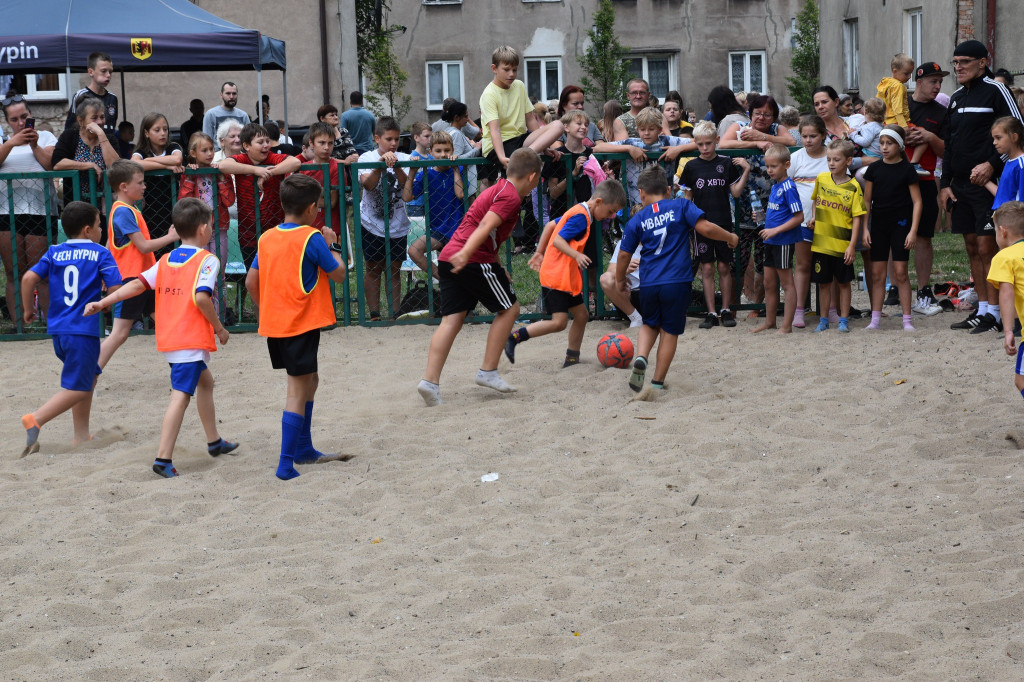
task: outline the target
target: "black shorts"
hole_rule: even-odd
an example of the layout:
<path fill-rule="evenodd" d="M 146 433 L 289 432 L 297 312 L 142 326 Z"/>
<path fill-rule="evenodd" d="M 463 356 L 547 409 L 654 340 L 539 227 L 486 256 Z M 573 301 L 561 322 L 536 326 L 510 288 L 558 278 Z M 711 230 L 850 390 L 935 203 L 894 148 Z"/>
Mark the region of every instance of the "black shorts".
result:
<path fill-rule="evenodd" d="M 599 245 L 601 241 L 601 223 L 596 221 L 591 226 L 587 241 L 584 243 L 583 253 L 589 257 L 592 264 L 585 269 L 590 270 L 598 267 L 598 255 Z M 607 267 L 607 262 L 600 264 Z M 601 272 L 605 269 L 601 267 Z"/>
<path fill-rule="evenodd" d="M 288 376 L 302 376 L 318 372 L 318 352 L 320 337 L 320 329 L 314 329 L 296 336 L 288 337 L 267 337 L 267 344 L 273 369 L 285 369 Z"/>
<path fill-rule="evenodd" d="M 113 317 L 117 319 L 126 319 L 134 321 L 142 320 L 145 316 L 154 314 L 155 308 L 155 291 L 148 289 L 141 294 L 118 303 L 114 305 Z M 123 285 L 135 279 L 135 277 L 125 278 Z"/>
<path fill-rule="evenodd" d="M 765 259 L 764 266 L 778 270 L 789 269 L 793 268 L 793 262 L 795 253 L 796 245 L 792 244 L 781 245 L 765 244 Z"/>
<path fill-rule="evenodd" d="M 717 262 L 731 264 L 734 258 L 734 253 L 727 243 L 723 241 L 709 239 L 698 233 L 695 236 L 695 244 L 697 259 L 700 263 L 708 263 Z"/>
<path fill-rule="evenodd" d="M 937 201 L 938 193 L 938 189 L 935 181 L 930 179 L 921 179 L 919 183 L 920 190 L 923 207 L 917 234 L 918 238 L 933 239 L 939 214 L 939 207 Z"/>
<path fill-rule="evenodd" d="M 497 313 L 512 308 L 517 302 L 516 296 L 503 268 L 497 263 L 468 263 L 459 273 L 452 273 L 452 264 L 446 261 L 439 261 L 437 272 L 441 295 L 441 317 L 471 311 L 481 302 L 490 312 Z"/>
<path fill-rule="evenodd" d="M 635 309 L 639 309 L 640 301 L 639 290 L 631 290 L 629 296 L 630 303 L 632 304 Z"/>
<path fill-rule="evenodd" d="M 407 240 L 406 236 L 391 238 L 382 237 L 371 233 L 364 228 L 361 228 L 362 248 L 365 262 L 385 262 L 389 248 L 390 250 L 391 264 L 403 262 L 406 258 Z"/>
<path fill-rule="evenodd" d="M 584 305 L 582 294 L 574 295 L 568 292 L 541 286 L 541 291 L 544 298 L 544 308 L 547 313 L 568 313 L 571 308 Z"/>
<path fill-rule="evenodd" d="M 478 176 L 480 180 L 484 180 L 494 183 L 499 177 L 505 177 L 505 169 L 498 160 L 496 152 L 493 149 L 485 158 L 490 163 L 479 166 Z M 523 147 L 526 139 L 529 133 L 528 133 L 503 141 L 503 148 L 506 158 L 509 158 L 513 152 Z M 489 131 L 485 129 L 484 134 L 489 136 Z"/>
<path fill-rule="evenodd" d="M 831 284 L 834 280 L 841 284 L 848 284 L 853 280 L 854 276 L 853 264 L 846 264 L 843 257 L 814 252 L 811 277 L 811 281 L 816 284 Z"/>
<path fill-rule="evenodd" d="M 995 229 L 991 220 L 993 197 L 985 187 L 955 179 L 951 182 L 951 188 L 956 198 L 951 215 L 952 232 L 958 234 L 974 234 L 980 237 L 995 237 Z"/>
<path fill-rule="evenodd" d="M 891 255 L 893 262 L 909 262 L 909 252 L 905 247 L 905 242 L 909 234 L 912 223 L 912 215 L 908 210 L 886 211 L 873 210 L 871 215 L 870 238 L 871 236 L 870 257 L 873 262 L 887 261 Z"/>
<path fill-rule="evenodd" d="M 439 231 L 431 229 L 430 234 L 431 239 L 437 241 L 439 244 L 439 246 L 435 247 L 438 251 L 446 245 L 450 238 L 450 237 Z"/>
<path fill-rule="evenodd" d="M 48 233 L 45 215 L 22 214 L 16 214 L 14 217 L 16 235 L 23 236 L 48 237 Z M 10 219 L 9 215 L 2 215 L 0 218 L 0 232 L 10 233 Z M 53 234 L 52 243 L 56 243 L 58 228 L 56 219 L 55 218 L 51 227 Z M 0 210 L 6 211 L 7 206 L 1 206 Z"/>

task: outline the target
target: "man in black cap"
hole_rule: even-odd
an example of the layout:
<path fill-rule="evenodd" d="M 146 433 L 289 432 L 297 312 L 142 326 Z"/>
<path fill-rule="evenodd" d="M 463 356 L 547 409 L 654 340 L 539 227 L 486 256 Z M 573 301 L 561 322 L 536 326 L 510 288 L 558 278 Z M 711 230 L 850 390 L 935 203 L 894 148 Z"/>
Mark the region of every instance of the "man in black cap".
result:
<path fill-rule="evenodd" d="M 960 87 L 951 97 L 948 109 L 949 126 L 947 131 L 939 202 L 951 211 L 952 231 L 963 235 L 980 308 L 961 322 L 950 325 L 954 329 L 969 329 L 973 335 L 991 330 L 1002 331 L 997 289 L 988 285 L 987 276 L 992 257 L 998 250 L 991 218 L 992 196 L 983 186 L 1001 171 L 1003 162 L 993 145 L 990 130 L 992 123 L 1002 116 L 1013 116 L 1020 119 L 1021 115 L 1012 96 L 1005 86 L 992 79 L 988 66 L 988 51 L 981 42 L 969 39 L 956 47 L 952 64 Z"/>
<path fill-rule="evenodd" d="M 935 100 L 941 89 L 942 79 L 950 74 L 934 62 L 923 62 L 917 68 L 915 74 L 916 87 L 909 101 L 909 117 L 913 126 L 907 130 L 906 145 L 911 146 L 927 145 L 920 166 L 928 174 L 920 176 L 919 181 L 923 208 L 913 255 L 917 276 L 918 292 L 912 311 L 929 316 L 942 312 L 930 286 L 930 275 L 933 263 L 932 240 L 939 213 L 938 189 L 934 173 L 938 159 L 943 156 L 945 149 L 945 137 L 948 126 L 947 109 Z"/>

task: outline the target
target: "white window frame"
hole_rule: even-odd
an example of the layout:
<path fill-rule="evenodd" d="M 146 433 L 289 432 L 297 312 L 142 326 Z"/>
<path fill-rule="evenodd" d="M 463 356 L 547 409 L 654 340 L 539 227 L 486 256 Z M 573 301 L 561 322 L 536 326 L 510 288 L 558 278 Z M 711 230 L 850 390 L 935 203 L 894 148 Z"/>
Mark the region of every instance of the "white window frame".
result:
<path fill-rule="evenodd" d="M 728 52 L 728 75 L 730 88 L 735 92 L 747 92 L 752 91 L 750 73 L 750 60 L 751 56 L 757 55 L 761 57 L 761 76 L 762 88 L 757 91 L 761 94 L 767 94 L 771 91 L 768 86 L 767 67 L 767 50 L 738 50 Z M 733 82 L 732 66 L 733 56 L 742 55 L 744 59 L 744 81 L 741 85 Z"/>
<path fill-rule="evenodd" d="M 425 108 L 428 111 L 441 111 L 443 100 L 450 96 L 448 73 L 448 67 L 452 65 L 457 65 L 459 69 L 459 83 L 460 101 L 465 98 L 465 88 L 464 84 L 465 76 L 464 60 L 460 59 L 439 59 L 437 60 L 427 60 L 424 65 L 426 105 Z M 430 88 L 429 67 L 432 65 L 441 65 L 443 96 L 441 101 L 433 105 L 430 101 Z"/>
<path fill-rule="evenodd" d="M 531 56 L 523 59 L 524 63 L 522 73 L 528 94 L 530 90 L 529 72 L 528 63 L 535 61 L 540 63 L 540 87 L 541 95 L 540 100 L 546 102 L 559 99 L 561 93 L 563 78 L 563 68 L 562 57 L 558 56 L 536 57 Z M 546 92 L 546 62 L 556 61 L 558 66 L 557 86 L 556 91 L 552 93 Z"/>
<path fill-rule="evenodd" d="M 56 90 L 37 90 L 35 81 L 37 74 L 25 74 L 26 91 L 23 96 L 30 102 L 67 101 L 69 97 L 66 81 L 65 73 L 53 74 L 58 76 L 58 85 Z"/>
<path fill-rule="evenodd" d="M 843 21 L 843 43 L 845 91 L 859 90 L 859 20 L 855 18 Z"/>
<path fill-rule="evenodd" d="M 650 83 L 649 70 L 649 59 L 667 59 L 668 63 L 668 84 L 666 93 L 650 93 L 663 100 L 668 91 L 679 90 L 677 79 L 677 54 L 670 52 L 659 53 L 655 52 L 649 53 L 631 53 L 626 55 L 625 61 L 629 62 L 634 59 L 641 59 L 641 73 L 639 77 Z M 635 77 L 631 72 L 630 77 Z"/>
<path fill-rule="evenodd" d="M 459 5 L 463 4 L 463 0 L 421 0 L 421 5 Z"/>
<path fill-rule="evenodd" d="M 905 27 L 904 36 L 904 51 L 913 61 L 915 65 L 921 63 L 922 46 L 923 9 L 919 7 L 910 10 L 906 10 L 904 14 L 905 19 L 904 22 Z M 917 83 L 912 72 L 911 79 L 907 84 L 908 89 L 913 90 Z"/>

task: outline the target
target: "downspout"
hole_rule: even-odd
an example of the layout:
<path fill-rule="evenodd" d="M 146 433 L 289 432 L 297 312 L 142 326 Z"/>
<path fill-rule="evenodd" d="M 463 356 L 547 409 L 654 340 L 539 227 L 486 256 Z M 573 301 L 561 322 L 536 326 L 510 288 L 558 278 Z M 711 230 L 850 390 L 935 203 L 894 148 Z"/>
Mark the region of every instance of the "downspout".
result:
<path fill-rule="evenodd" d="M 996 31 L 995 27 L 997 12 L 997 0 L 987 0 L 986 19 L 987 26 L 986 45 L 990 58 L 990 67 L 996 65 Z"/>
<path fill-rule="evenodd" d="M 326 0 L 319 0 L 319 17 L 321 60 L 322 86 L 324 103 L 330 103 L 331 99 L 330 88 L 329 67 L 327 43 L 327 27 Z"/>

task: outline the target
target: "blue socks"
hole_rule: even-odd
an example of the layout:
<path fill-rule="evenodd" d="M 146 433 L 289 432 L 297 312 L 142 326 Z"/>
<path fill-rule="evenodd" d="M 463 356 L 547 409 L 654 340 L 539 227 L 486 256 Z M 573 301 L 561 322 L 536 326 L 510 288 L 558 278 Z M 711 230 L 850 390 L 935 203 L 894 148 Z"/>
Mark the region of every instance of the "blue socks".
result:
<path fill-rule="evenodd" d="M 303 428 L 304 420 L 302 415 L 285 411 L 282 415 L 282 436 L 280 458 L 276 476 L 282 480 L 289 480 L 299 476 L 299 472 L 294 467 L 296 447 Z"/>
<path fill-rule="evenodd" d="M 155 473 L 162 477 L 168 478 L 175 477 L 178 475 L 170 459 L 169 460 L 157 458 L 154 463 L 152 468 Z"/>
<path fill-rule="evenodd" d="M 311 424 L 314 402 L 310 401 L 305 403 L 304 415 L 300 432 L 297 437 L 294 452 L 294 462 L 300 464 L 306 464 L 315 462 L 324 455 L 314 448 L 311 439 Z"/>

